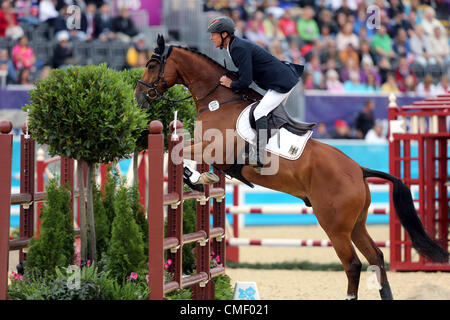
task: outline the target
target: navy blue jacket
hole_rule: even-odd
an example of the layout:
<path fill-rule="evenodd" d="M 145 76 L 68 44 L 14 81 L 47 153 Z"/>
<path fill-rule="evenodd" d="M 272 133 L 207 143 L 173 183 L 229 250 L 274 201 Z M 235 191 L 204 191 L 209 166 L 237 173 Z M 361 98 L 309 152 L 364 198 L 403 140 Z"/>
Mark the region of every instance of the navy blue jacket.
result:
<path fill-rule="evenodd" d="M 239 91 L 248 88 L 253 81 L 260 87 L 265 90 L 271 89 L 281 93 L 286 93 L 292 89 L 298 82 L 303 69 L 302 65 L 296 67 L 284 63 L 272 55 L 265 49 L 250 41 L 236 37 L 233 37 L 229 45 L 229 51 L 233 62 L 239 70 L 239 79 L 231 83 L 231 88 L 235 91 Z"/>

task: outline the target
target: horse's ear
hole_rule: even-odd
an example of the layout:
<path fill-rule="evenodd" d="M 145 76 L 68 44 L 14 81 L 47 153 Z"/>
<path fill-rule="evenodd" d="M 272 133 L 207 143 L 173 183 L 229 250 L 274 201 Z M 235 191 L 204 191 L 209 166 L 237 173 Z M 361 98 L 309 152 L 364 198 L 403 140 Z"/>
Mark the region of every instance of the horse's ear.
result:
<path fill-rule="evenodd" d="M 157 40 L 157 44 L 159 49 L 160 54 L 163 54 L 165 50 L 165 40 L 163 36 L 164 35 L 158 34 Z"/>

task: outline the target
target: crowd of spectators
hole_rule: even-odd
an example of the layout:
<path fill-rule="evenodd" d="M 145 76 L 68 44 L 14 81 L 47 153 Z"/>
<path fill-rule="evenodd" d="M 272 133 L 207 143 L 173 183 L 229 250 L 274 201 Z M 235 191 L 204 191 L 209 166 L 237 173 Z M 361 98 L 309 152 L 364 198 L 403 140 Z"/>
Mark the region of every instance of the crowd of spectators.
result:
<path fill-rule="evenodd" d="M 1 0 L 0 17 L 0 41 L 4 40 L 0 49 L 0 85 L 17 84 L 27 85 L 44 78 L 52 68 L 63 68 L 70 65 L 87 63 L 74 54 L 74 43 L 92 43 L 97 42 L 110 44 L 117 43 L 124 45 L 127 51 L 123 54 L 124 63 L 117 67 L 140 67 L 144 66 L 150 54 L 150 50 L 143 35 L 138 32 L 126 8 L 119 8 L 117 14 L 112 14 L 112 1 L 94 0 Z M 36 57 L 35 45 L 42 45 L 42 41 L 51 43 L 51 54 L 42 58 Z M 26 30 L 33 30 L 41 27 L 46 33 L 37 39 L 33 39 L 33 44 L 29 39 L 30 35 Z M 82 10 L 71 10 L 72 5 L 76 6 Z M 12 41 L 13 45 L 8 46 Z"/>
<path fill-rule="evenodd" d="M 450 51 L 447 30 L 441 21 L 449 19 L 450 3 L 440 0 L 429 1 L 407 0 L 299 0 L 284 1 L 268 0 L 263 1 L 233 0 L 226 1 L 216 0 L 205 0 L 204 11 L 214 10 L 230 16 L 236 23 L 238 36 L 246 38 L 263 46 L 279 59 L 305 65 L 304 85 L 306 89 L 325 90 L 335 93 L 362 92 L 372 93 L 379 92 L 390 93 L 411 92 L 423 95 L 435 95 L 449 90 L 448 81 L 450 74 Z M 367 11 L 368 5 L 375 5 L 376 11 Z M 436 16 L 436 12 L 443 13 L 439 20 Z"/>

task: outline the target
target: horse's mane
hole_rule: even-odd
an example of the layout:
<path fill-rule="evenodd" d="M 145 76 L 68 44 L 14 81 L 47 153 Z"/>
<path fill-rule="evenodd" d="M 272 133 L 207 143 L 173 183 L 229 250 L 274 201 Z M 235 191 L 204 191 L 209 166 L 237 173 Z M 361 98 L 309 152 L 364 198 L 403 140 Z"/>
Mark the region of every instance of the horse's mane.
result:
<path fill-rule="evenodd" d="M 229 70 L 218 62 L 207 55 L 195 49 L 181 46 L 177 45 L 171 45 L 167 54 L 168 58 L 172 50 L 172 48 L 176 48 L 184 50 L 192 53 L 201 57 L 205 59 L 213 65 L 221 69 L 221 71 L 224 71 L 223 75 L 224 74 L 225 74 L 234 81 L 238 79 L 238 73 L 234 71 Z M 261 99 L 261 95 L 258 92 L 251 88 L 249 88 L 249 95 L 259 99 Z"/>
<path fill-rule="evenodd" d="M 193 48 L 184 47 L 179 45 L 171 45 L 169 49 L 169 51 L 167 57 L 170 55 L 171 51 L 172 48 L 176 48 L 188 51 L 206 59 L 208 61 L 217 67 L 218 67 L 228 75 L 237 78 L 238 76 L 237 72 L 229 70 L 218 62 L 207 55 Z"/>

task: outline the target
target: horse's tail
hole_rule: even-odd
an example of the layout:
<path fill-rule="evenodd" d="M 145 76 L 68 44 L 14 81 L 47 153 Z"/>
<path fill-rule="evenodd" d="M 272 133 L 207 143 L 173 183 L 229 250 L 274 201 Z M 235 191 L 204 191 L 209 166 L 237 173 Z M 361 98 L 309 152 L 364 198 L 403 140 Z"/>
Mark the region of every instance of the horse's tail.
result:
<path fill-rule="evenodd" d="M 369 177 L 376 177 L 391 181 L 393 184 L 393 201 L 396 213 L 402 225 L 407 231 L 412 242 L 413 247 L 423 256 L 435 262 L 449 262 L 449 253 L 436 243 L 427 235 L 415 209 L 410 189 L 399 179 L 389 174 L 383 172 L 362 168 L 364 178 Z"/>

